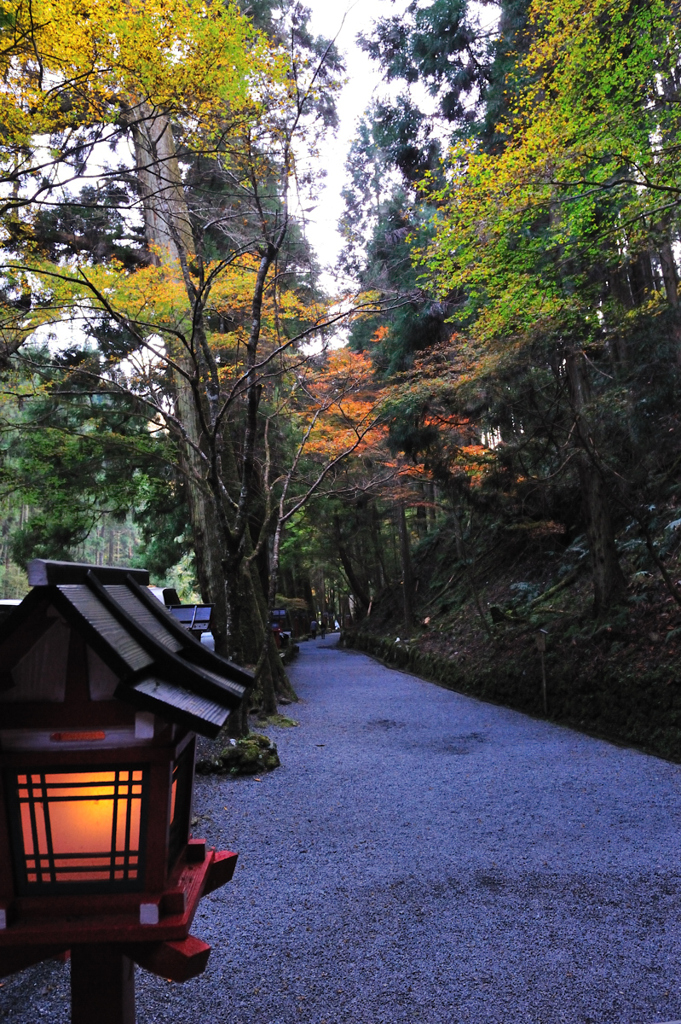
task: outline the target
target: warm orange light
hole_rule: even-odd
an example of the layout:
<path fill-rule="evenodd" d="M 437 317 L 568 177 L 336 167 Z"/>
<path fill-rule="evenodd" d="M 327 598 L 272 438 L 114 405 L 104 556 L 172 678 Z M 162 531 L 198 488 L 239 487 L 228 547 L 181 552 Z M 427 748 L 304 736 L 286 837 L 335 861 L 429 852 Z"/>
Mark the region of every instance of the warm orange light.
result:
<path fill-rule="evenodd" d="M 175 768 L 173 782 L 172 780 L 171 795 L 170 824 L 174 823 L 175 816 L 176 802 L 178 781 L 177 777 L 177 768 Z"/>
<path fill-rule="evenodd" d="M 46 884 L 64 882 L 126 881 L 138 879 L 139 865 L 143 770 L 121 770 L 19 775 L 17 781 L 27 883 Z"/>
<path fill-rule="evenodd" d="M 51 734 L 50 739 L 55 742 L 85 742 L 100 741 L 106 739 L 106 733 L 103 731 L 58 732 Z"/>

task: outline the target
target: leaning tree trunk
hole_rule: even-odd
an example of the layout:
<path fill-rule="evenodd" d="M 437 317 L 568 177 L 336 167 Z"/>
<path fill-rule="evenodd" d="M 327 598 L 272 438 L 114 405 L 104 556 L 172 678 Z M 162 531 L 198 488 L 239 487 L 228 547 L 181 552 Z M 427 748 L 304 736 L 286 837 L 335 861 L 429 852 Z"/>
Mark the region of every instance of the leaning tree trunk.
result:
<path fill-rule="evenodd" d="M 224 545 L 213 498 L 207 485 L 205 459 L 206 438 L 201 423 L 199 405 L 201 397 L 198 387 L 199 368 L 196 353 L 177 339 L 168 342 L 168 354 L 177 367 L 174 376 L 176 415 L 185 432 L 184 443 L 180 443 L 180 467 L 187 483 L 188 508 L 200 587 L 204 600 L 214 606 L 214 630 L 216 651 L 224 656 L 230 654 L 228 635 L 229 612 L 222 563 Z M 146 238 L 155 261 L 160 264 L 165 258 L 177 263 L 194 253 L 194 240 L 170 123 L 163 114 L 145 102 L 137 107 L 138 114 L 133 130 L 137 175 L 144 208 Z"/>
<path fill-rule="evenodd" d="M 259 599 L 260 581 L 254 580 L 250 565 L 244 565 L 245 537 L 237 537 L 232 546 L 221 523 L 226 514 L 221 506 L 220 486 L 238 486 L 236 461 L 228 431 L 224 429 L 220 437 L 208 437 L 202 418 L 210 430 L 213 426 L 201 379 L 205 369 L 198 335 L 203 329 L 201 310 L 194 309 L 190 346 L 176 340 L 168 345 L 168 354 L 177 366 L 174 376 L 177 418 L 182 425 L 184 437 L 180 439 L 181 469 L 187 481 L 188 506 L 202 596 L 215 607 L 214 628 L 217 652 L 257 666 L 268 690 L 274 687 L 266 682 L 283 672 L 277 652 L 264 643 L 269 627 L 266 610 Z M 179 265 L 184 276 L 195 249 L 190 216 L 185 197 L 170 123 L 162 112 L 142 104 L 138 108 L 140 115 L 133 128 L 137 174 L 144 207 L 146 237 L 156 260 L 168 259 Z M 222 465 L 231 480 L 211 480 L 210 444 L 220 445 Z M 243 707 L 231 723 L 233 735 L 247 730 L 246 713 Z M 266 664 L 259 664 L 259 650 L 267 650 Z"/>

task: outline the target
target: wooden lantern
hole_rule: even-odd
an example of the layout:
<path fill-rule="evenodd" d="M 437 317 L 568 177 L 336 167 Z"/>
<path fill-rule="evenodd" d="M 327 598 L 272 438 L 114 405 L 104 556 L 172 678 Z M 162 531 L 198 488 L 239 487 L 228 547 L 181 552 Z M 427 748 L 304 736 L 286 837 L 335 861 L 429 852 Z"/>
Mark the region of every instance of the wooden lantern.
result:
<path fill-rule="evenodd" d="M 210 652 L 147 589 L 147 572 L 35 560 L 28 569 L 33 590 L 0 627 L 0 976 L 69 949 L 72 957 L 72 1019 L 75 1024 L 130 1024 L 135 1018 L 132 961 L 174 980 L 183 981 L 204 970 L 210 948 L 188 933 L 200 898 L 232 878 L 237 854 L 206 849 L 205 841 L 190 838 L 196 732 L 215 738 L 253 680 L 250 673 Z"/>

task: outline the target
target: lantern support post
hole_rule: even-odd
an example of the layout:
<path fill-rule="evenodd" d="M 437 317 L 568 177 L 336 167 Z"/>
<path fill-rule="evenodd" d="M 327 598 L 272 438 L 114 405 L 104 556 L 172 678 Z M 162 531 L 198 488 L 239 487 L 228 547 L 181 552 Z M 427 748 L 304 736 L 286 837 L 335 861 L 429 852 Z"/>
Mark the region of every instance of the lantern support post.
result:
<path fill-rule="evenodd" d="M 200 898 L 231 880 L 237 854 L 210 849 L 190 832 L 196 732 L 214 739 L 254 682 L 252 674 L 210 651 L 148 591 L 149 575 L 145 570 L 36 560 L 29 566 L 30 593 L 0 625 L 0 977 L 71 950 L 71 1024 L 135 1024 L 134 965 L 178 983 L 199 976 L 206 966 L 211 947 L 189 933 Z"/>
<path fill-rule="evenodd" d="M 134 963 L 113 944 L 73 945 L 71 952 L 71 1024 L 135 1024 Z"/>

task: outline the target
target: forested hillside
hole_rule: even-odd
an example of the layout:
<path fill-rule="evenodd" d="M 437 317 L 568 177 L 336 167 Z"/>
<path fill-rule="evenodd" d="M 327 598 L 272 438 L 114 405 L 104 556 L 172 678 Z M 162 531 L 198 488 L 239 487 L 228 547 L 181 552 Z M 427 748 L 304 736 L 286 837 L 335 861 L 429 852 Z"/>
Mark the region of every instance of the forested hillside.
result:
<path fill-rule="evenodd" d="M 541 713 L 543 706 L 541 660 L 534 643 L 546 644 L 549 713 L 678 755 L 677 642 L 679 591 L 678 436 L 678 246 L 679 10 L 676 4 L 502 3 L 498 35 L 477 32 L 472 8 L 453 4 L 413 5 L 411 21 L 384 20 L 364 45 L 405 88 L 395 102 L 377 106 L 367 120 L 362 143 L 391 187 L 372 211 L 372 236 L 358 268 L 368 285 L 401 288 L 404 304 L 373 334 L 356 328 L 355 347 L 372 352 L 387 385 L 388 445 L 421 472 L 420 485 L 402 500 L 412 506 L 412 566 L 403 565 L 404 600 L 381 600 L 367 631 L 393 635 L 380 645 L 366 637 L 365 646 L 457 685 Z M 358 181 L 348 195 L 349 238 L 366 210 Z M 437 103 L 429 117 L 412 101 L 413 82 L 422 84 Z M 436 521 L 429 517 L 432 484 L 437 486 Z"/>
<path fill-rule="evenodd" d="M 322 140 L 334 128 L 344 66 L 334 43 L 314 36 L 306 9 L 288 0 L 206 5 L 195 0 L 138 0 L 123 6 L 104 0 L 5 0 L 0 6 L 2 231 L 2 585 L 4 598 L 22 595 L 23 566 L 35 555 L 148 566 L 156 579 L 214 604 L 216 649 L 258 670 L 253 705 L 271 714 L 281 696 L 294 699 L 272 638 L 268 610 L 278 606 L 340 623 L 348 642 L 460 688 L 681 757 L 681 693 L 677 658 L 681 628 L 681 313 L 679 309 L 681 56 L 678 0 L 503 0 L 497 5 L 454 0 L 416 1 L 375 23 L 360 43 L 386 81 L 359 124 L 348 158 L 337 292 L 325 288 L 303 224 L 323 180 Z"/>

